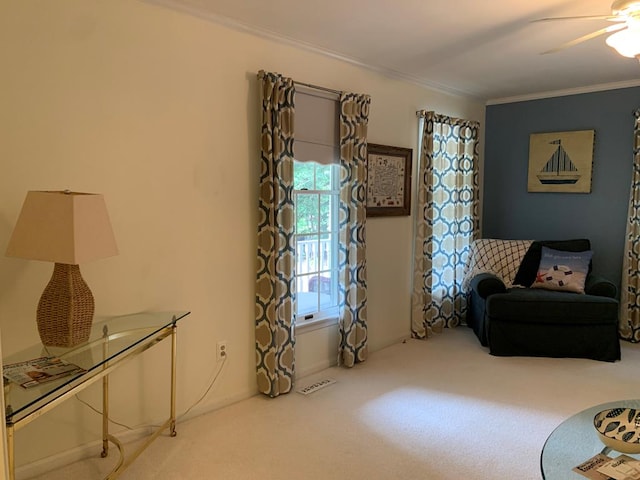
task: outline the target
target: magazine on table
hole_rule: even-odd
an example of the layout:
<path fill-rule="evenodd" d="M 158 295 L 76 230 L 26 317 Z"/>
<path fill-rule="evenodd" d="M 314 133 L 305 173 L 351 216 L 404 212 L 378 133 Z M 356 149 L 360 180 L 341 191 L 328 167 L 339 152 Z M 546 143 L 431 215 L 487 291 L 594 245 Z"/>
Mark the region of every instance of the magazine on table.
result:
<path fill-rule="evenodd" d="M 53 356 L 42 357 L 26 361 L 9 364 L 3 366 L 3 374 L 4 378 L 25 388 L 32 387 L 67 376 L 85 372 L 85 370 L 77 365 L 65 361 Z"/>
<path fill-rule="evenodd" d="M 620 455 L 614 459 L 601 453 L 592 457 L 572 470 L 592 480 L 640 480 L 640 461 L 627 455 Z"/>

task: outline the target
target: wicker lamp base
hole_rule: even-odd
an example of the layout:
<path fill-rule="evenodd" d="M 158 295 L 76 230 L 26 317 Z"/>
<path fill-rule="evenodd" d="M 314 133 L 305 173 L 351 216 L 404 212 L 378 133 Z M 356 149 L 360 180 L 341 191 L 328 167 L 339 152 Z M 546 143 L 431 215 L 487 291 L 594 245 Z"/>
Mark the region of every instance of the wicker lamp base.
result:
<path fill-rule="evenodd" d="M 37 326 L 42 343 L 47 346 L 71 347 L 87 341 L 89 337 L 94 313 L 94 298 L 89 288 L 80 273 L 79 265 L 55 263 L 53 274 L 40 299 L 37 311 Z"/>

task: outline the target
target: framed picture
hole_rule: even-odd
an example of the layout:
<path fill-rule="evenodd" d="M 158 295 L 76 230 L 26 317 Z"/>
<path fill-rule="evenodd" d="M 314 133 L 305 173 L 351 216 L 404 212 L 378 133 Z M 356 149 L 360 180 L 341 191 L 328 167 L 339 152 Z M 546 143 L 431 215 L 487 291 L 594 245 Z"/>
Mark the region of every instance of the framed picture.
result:
<path fill-rule="evenodd" d="M 366 204 L 368 217 L 383 216 L 405 216 L 410 214 L 412 154 L 412 148 L 395 147 L 369 143 L 367 153 L 368 174 L 367 181 L 367 199 Z"/>
<path fill-rule="evenodd" d="M 591 193 L 593 159 L 595 130 L 584 130 L 582 131 L 573 131 L 530 134 L 528 177 L 528 192 L 556 192 Z"/>

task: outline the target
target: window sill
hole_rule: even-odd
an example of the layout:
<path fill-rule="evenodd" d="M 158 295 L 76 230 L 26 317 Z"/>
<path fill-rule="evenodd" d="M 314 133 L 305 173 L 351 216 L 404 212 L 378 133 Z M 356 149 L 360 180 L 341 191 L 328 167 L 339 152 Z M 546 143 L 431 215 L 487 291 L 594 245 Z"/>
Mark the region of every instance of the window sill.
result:
<path fill-rule="evenodd" d="M 294 330 L 296 334 L 302 334 L 321 329 L 333 326 L 338 324 L 338 318 L 333 316 L 322 318 L 317 319 L 304 321 L 295 324 Z"/>

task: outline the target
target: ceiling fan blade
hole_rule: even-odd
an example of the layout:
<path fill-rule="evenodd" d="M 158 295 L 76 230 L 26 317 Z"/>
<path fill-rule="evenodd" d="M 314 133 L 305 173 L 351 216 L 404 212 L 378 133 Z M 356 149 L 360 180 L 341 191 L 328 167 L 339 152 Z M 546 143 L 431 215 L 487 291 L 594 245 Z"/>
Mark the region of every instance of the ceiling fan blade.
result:
<path fill-rule="evenodd" d="M 605 28 L 596 31 L 573 40 L 550 50 L 544 52 L 541 54 L 548 54 L 557 52 L 564 49 L 568 48 L 601 35 L 612 32 L 622 30 L 628 28 L 627 24 L 617 24 L 615 25 L 611 25 Z"/>
<path fill-rule="evenodd" d="M 606 20 L 610 21 L 619 22 L 625 21 L 624 17 L 617 15 L 595 15 L 591 16 L 578 16 L 556 17 L 551 17 L 536 19 L 531 21 L 531 23 L 544 22 L 558 21 L 575 20 Z"/>

